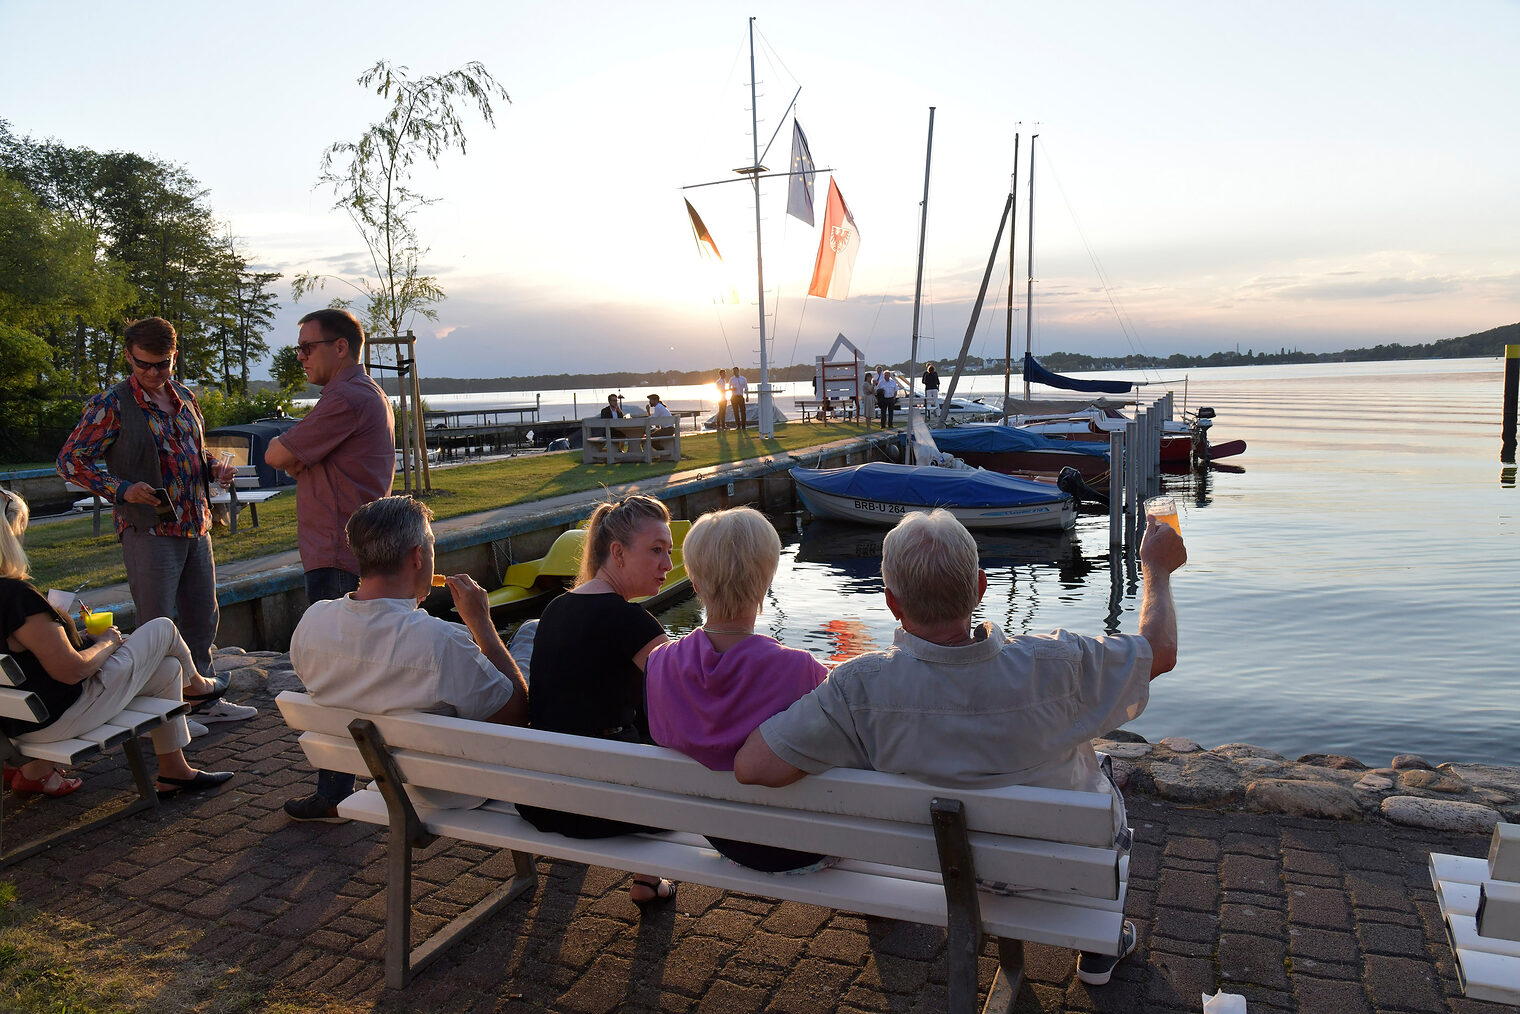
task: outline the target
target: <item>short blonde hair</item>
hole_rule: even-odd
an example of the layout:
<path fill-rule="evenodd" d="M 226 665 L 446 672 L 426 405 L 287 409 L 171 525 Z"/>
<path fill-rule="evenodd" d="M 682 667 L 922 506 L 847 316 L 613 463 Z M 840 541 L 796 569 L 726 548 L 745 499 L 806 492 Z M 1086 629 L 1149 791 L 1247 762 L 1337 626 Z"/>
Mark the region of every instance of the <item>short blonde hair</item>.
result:
<path fill-rule="evenodd" d="M 629 546 L 646 523 L 654 522 L 668 525 L 671 516 L 662 501 L 649 496 L 636 494 L 627 496 L 620 501 L 598 503 L 587 523 L 587 535 L 584 541 L 581 565 L 576 586 L 592 580 L 610 555 L 611 546 L 614 542 Z"/>
<path fill-rule="evenodd" d="M 752 616 L 770 587 L 779 564 L 780 540 L 774 529 L 762 514 L 748 506 L 709 512 L 694 522 L 683 543 L 683 560 L 709 614 L 726 618 Z"/>
<path fill-rule="evenodd" d="M 22 546 L 22 539 L 29 522 L 29 506 L 24 498 L 10 490 L 0 489 L 0 511 L 3 515 L 3 522 L 0 526 L 0 577 L 24 580 L 29 576 L 29 562 Z"/>
<path fill-rule="evenodd" d="M 970 618 L 978 602 L 978 574 L 980 569 L 977 546 L 969 531 L 947 510 L 908 513 L 887 535 L 883 543 L 882 574 L 885 586 L 891 591 L 906 617 L 918 623 L 937 623 Z"/>

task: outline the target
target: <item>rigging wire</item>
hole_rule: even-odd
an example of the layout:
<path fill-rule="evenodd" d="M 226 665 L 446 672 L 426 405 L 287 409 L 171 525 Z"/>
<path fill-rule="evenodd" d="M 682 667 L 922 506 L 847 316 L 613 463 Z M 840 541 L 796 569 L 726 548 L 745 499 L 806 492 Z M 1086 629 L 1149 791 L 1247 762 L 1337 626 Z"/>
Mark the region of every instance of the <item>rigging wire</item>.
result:
<path fill-rule="evenodd" d="M 1092 247 L 1072 204 L 1061 183 L 1050 156 L 1050 146 L 1048 140 L 1041 150 L 1049 171 L 1092 265 L 1096 273 L 1105 297 L 1114 315 L 1131 353 L 1138 355 L 1146 354 L 1140 346 L 1127 312 L 1122 310 L 1110 284 L 1108 276 Z M 1158 381 L 1160 377 L 1159 371 L 1151 367 L 1143 367 L 1141 371 L 1151 373 Z"/>

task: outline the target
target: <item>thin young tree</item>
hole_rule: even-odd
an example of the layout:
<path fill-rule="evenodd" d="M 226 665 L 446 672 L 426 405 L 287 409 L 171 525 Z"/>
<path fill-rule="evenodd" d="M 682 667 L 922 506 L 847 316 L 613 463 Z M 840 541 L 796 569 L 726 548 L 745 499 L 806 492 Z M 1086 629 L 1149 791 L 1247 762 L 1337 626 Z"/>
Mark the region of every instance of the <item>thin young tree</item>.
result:
<path fill-rule="evenodd" d="M 493 98 L 511 99 L 478 60 L 446 73 L 410 80 L 407 68 L 381 60 L 359 77 L 357 82 L 392 103 L 383 120 L 370 126 L 356 142 L 336 142 L 324 151 L 318 185 L 332 188 L 336 207 L 347 213 L 368 249 L 373 275 L 357 279 L 340 279 L 363 295 L 368 330 L 398 337 L 414 315 L 436 321 L 436 306 L 446 295 L 436 276 L 420 272 L 420 262 L 427 249 L 421 245 L 413 224 L 416 211 L 436 201 L 413 187 L 411 175 L 419 157 L 437 166 L 440 156 L 451 150 L 467 153 L 465 115 L 472 106 L 488 126 L 494 126 Z M 328 276 L 310 273 L 296 275 L 292 290 L 296 301 L 313 289 L 323 288 Z M 352 300 L 336 299 L 335 305 L 348 305 Z"/>

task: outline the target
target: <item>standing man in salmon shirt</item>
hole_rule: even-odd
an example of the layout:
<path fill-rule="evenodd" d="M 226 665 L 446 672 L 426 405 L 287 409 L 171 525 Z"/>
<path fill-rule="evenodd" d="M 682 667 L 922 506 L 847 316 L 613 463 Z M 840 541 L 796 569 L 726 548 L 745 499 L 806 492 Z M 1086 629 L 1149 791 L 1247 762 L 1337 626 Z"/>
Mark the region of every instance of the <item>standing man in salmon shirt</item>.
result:
<path fill-rule="evenodd" d="M 310 382 L 323 390 L 318 402 L 299 423 L 268 444 L 265 461 L 295 477 L 297 485 L 298 542 L 309 602 L 340 598 L 359 589 L 359 565 L 344 533 L 350 517 L 360 506 L 390 495 L 395 471 L 394 415 L 388 398 L 360 364 L 365 340 L 359 319 L 346 310 L 331 308 L 312 312 L 301 318 L 296 350 Z M 286 801 L 286 814 L 297 820 L 332 820 L 333 800 L 342 797 L 339 772 L 319 771 L 317 794 Z"/>

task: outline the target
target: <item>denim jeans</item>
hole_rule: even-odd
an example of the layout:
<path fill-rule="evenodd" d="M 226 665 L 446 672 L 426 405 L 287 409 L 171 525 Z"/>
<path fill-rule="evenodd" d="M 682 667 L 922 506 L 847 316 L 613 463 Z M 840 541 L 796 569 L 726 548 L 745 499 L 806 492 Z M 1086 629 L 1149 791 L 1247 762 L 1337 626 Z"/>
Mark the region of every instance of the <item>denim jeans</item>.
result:
<path fill-rule="evenodd" d="M 174 617 L 198 673 L 213 679 L 210 649 L 218 628 L 219 614 L 212 543 L 209 535 L 190 538 L 149 534 L 128 526 L 121 535 L 121 547 L 138 626 L 158 617 Z"/>
<path fill-rule="evenodd" d="M 338 598 L 357 590 L 359 580 L 357 576 L 339 568 L 325 567 L 306 571 L 304 575 L 309 602 L 313 602 Z"/>
<path fill-rule="evenodd" d="M 357 590 L 359 580 L 357 576 L 339 568 L 327 567 L 306 571 L 304 575 L 309 601 L 314 602 L 338 598 Z M 318 769 L 317 794 L 333 804 L 340 802 L 353 792 L 356 777 L 352 774 Z"/>

